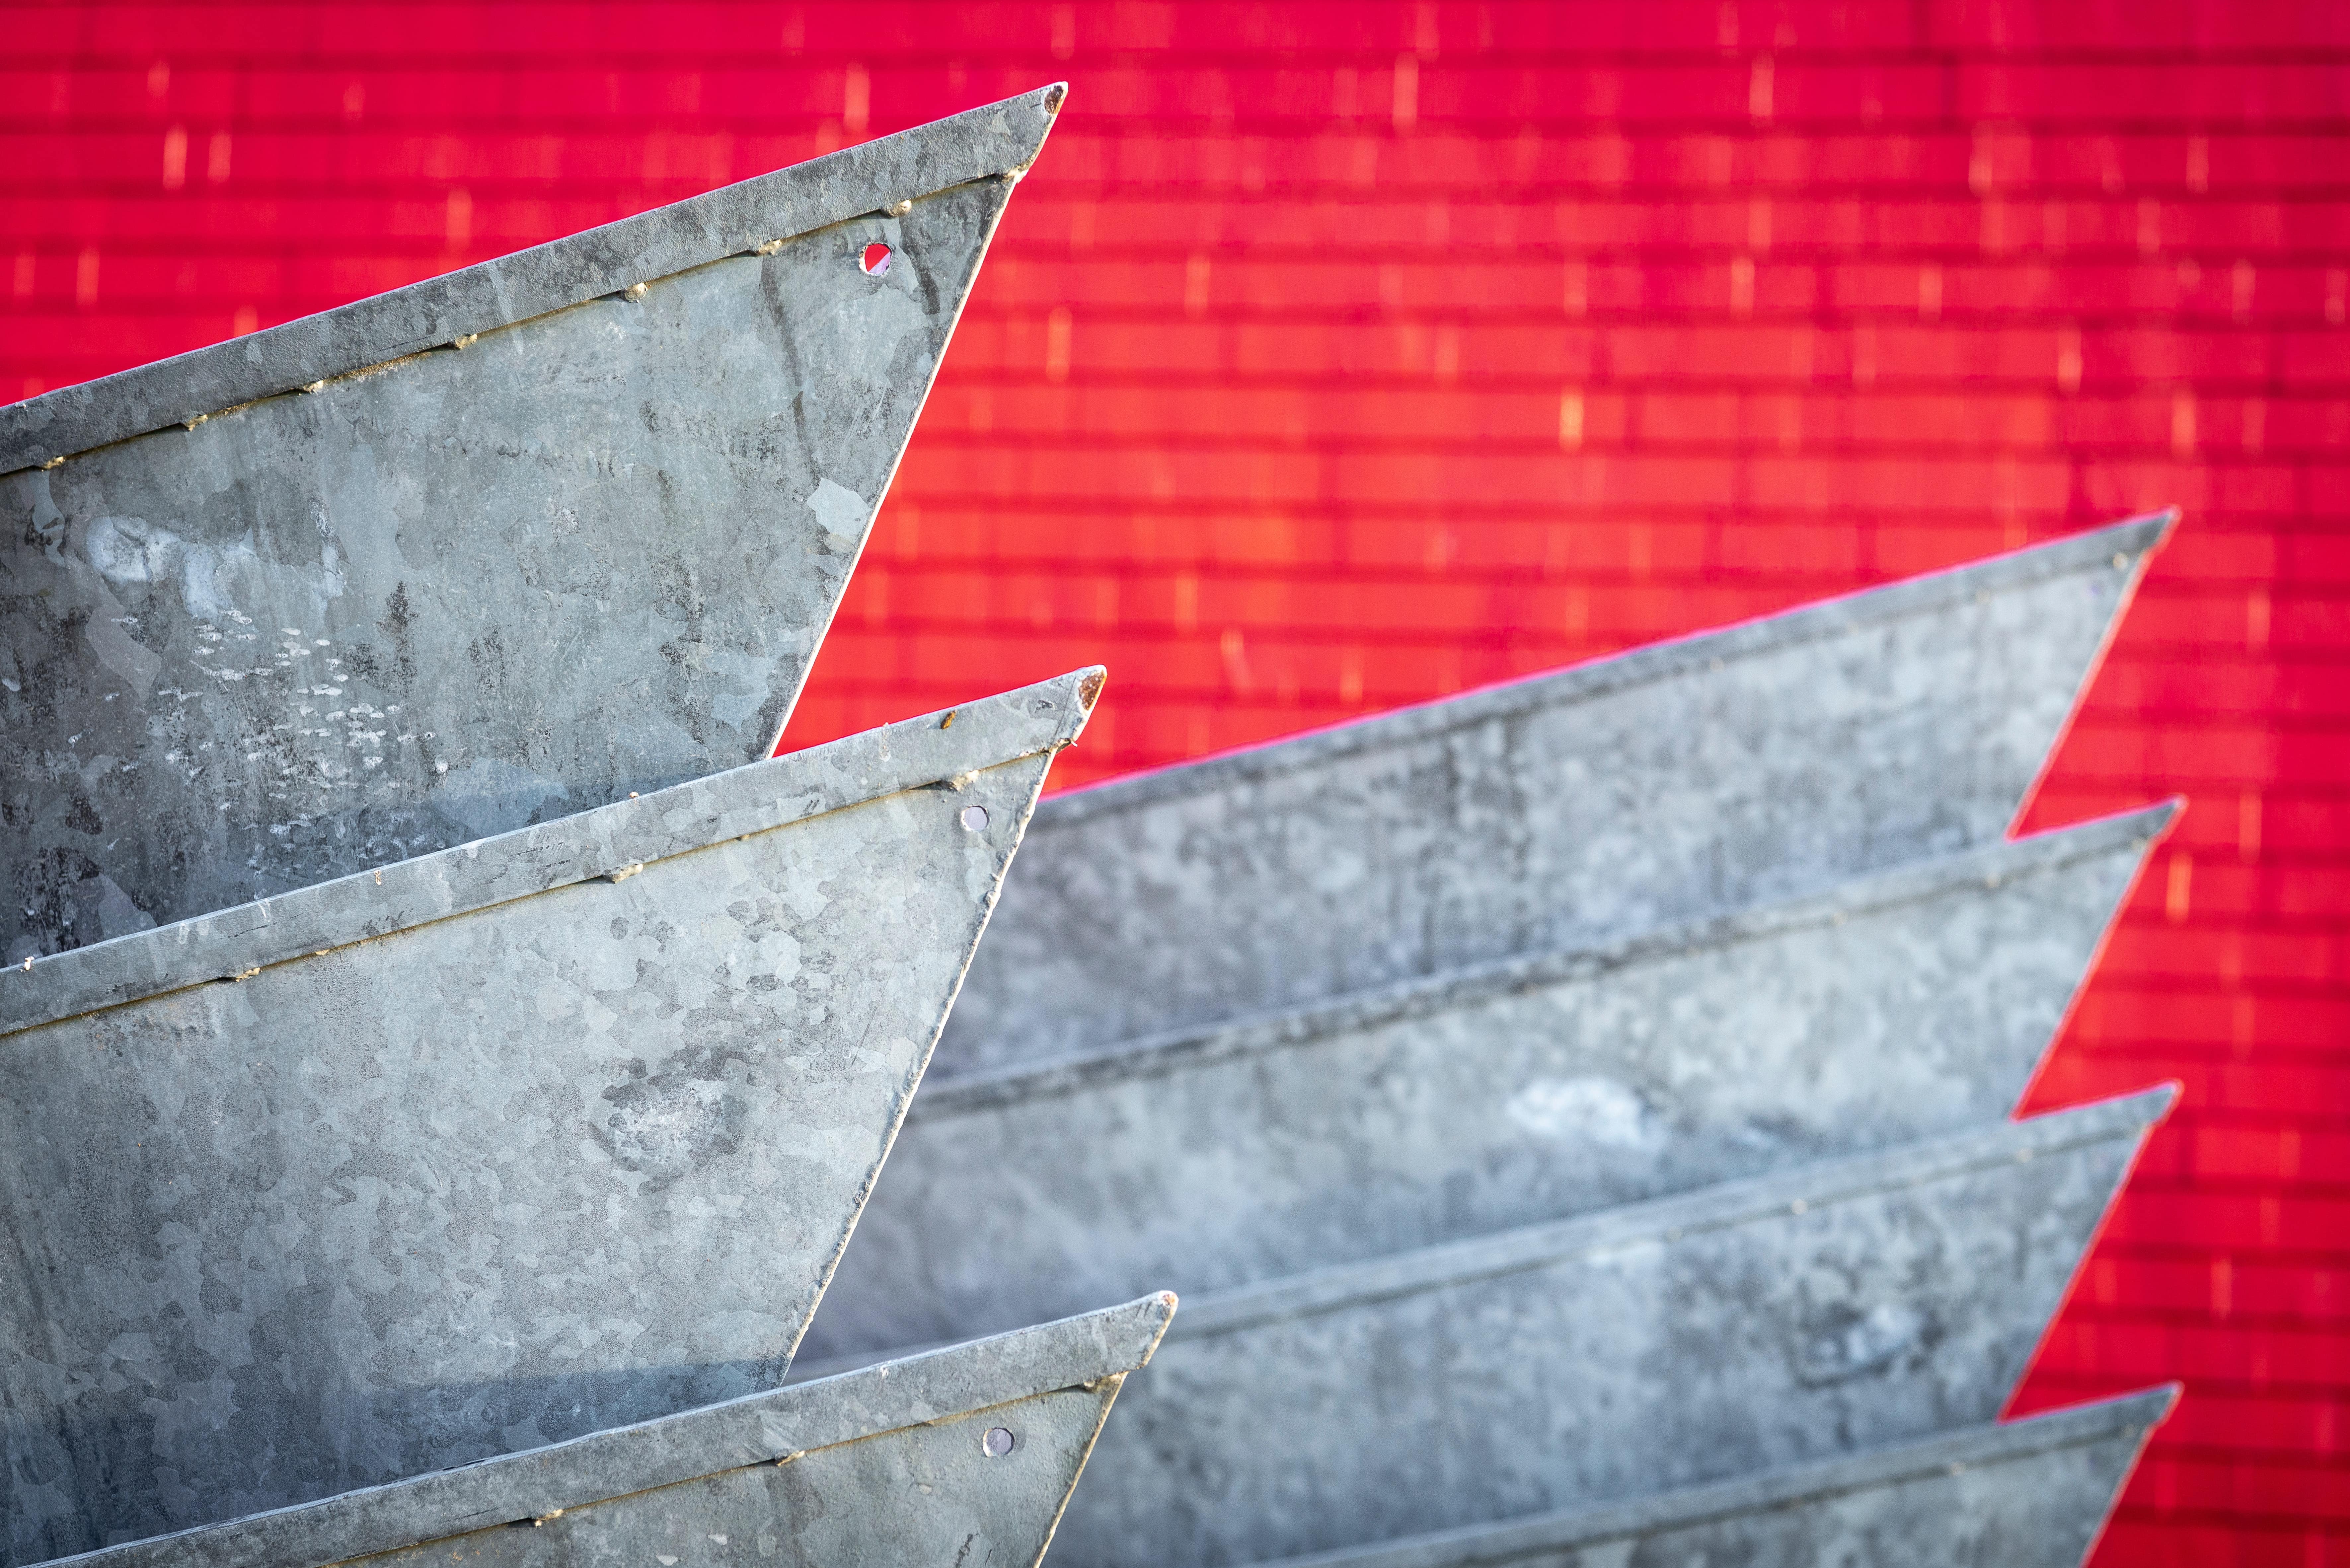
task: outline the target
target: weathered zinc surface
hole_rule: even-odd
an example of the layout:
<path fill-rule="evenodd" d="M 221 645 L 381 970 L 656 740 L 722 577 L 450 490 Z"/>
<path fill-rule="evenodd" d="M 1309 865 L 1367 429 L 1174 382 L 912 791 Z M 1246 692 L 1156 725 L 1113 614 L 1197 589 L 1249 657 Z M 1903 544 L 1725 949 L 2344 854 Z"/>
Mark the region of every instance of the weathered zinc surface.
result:
<path fill-rule="evenodd" d="M 18 1563 L 318 1497 L 746 1393 L 780 1381 L 910 1097 L 1055 752 L 1077 734 L 1102 680 L 1094 670 L 856 738 L 220 915 L 51 957 L 0 973 L 0 1230 L 10 1256 L 0 1274 L 0 1501 L 6 1561 Z"/>
<path fill-rule="evenodd" d="M 2169 1100 L 2168 1090 L 1470 1241 L 1196 1298 L 1093 1460 L 1093 1484 L 1073 1504 L 1060 1537 L 1069 1560 L 1094 1564 L 1237 1564 L 1606 1502 L 1852 1453 L 1994 1419 L 2149 1125 Z"/>
<path fill-rule="evenodd" d="M 0 948 L 11 962 L 172 921 L 563 815 L 764 756 L 775 742 L 866 537 L 1016 176 L 1035 157 L 1062 96 L 1054 87 L 382 296 L 0 410 Z"/>
<path fill-rule="evenodd" d="M 1553 1514 L 1377 1546 L 1284 1559 L 1277 1568 L 1684 1568 L 1690 1564 L 1737 1563 L 1740 1568 L 1816 1568 L 1823 1564 L 1901 1564 L 1908 1568 L 2078 1568 L 2147 1436 L 2174 1403 L 2176 1388 L 2165 1388 L 2007 1424 L 1981 1426 L 1822 1464 L 1799 1466 L 1581 1511 Z"/>
<path fill-rule="evenodd" d="M 1522 952 L 1604 938 L 1828 886 L 1847 874 L 1998 838 L 2018 807 L 2170 517 L 2139 520 L 1971 566 L 1263 748 L 1083 791 L 1046 805 L 941 1047 L 941 1067 L 962 1070 L 1086 1049 Z"/>
<path fill-rule="evenodd" d="M 927 1081 L 805 1347 L 814 1358 L 943 1340 L 1037 1320 L 1156 1277 L 1193 1293 L 1414 1248 L 2002 1120 L 2022 1095 L 2169 806 L 1857 877 L 1826 894 L 1590 949 L 1530 955 L 1218 1028 L 1186 1031 L 1107 1053 Z"/>
<path fill-rule="evenodd" d="M 783 1563 L 806 1568 L 918 1563 L 1034 1563 L 1042 1554 L 1125 1375 L 1147 1364 L 1176 1306 L 1165 1293 L 1124 1305 L 813 1384 L 795 1386 L 316 1503 L 101 1551 L 75 1561 L 99 1568 L 307 1568 L 348 1562 L 556 1565 L 582 1568 Z"/>

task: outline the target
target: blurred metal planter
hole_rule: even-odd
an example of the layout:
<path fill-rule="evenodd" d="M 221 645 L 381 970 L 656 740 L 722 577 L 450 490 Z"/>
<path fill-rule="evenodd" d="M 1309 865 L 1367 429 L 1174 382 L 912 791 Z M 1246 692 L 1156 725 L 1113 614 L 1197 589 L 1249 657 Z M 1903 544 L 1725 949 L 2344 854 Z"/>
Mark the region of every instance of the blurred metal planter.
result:
<path fill-rule="evenodd" d="M 1055 86 L 307 318 L 0 410 L 0 947 L 10 962 L 242 903 L 760 759 L 772 751 L 862 547 L 1016 177 L 1035 158 L 1062 98 Z"/>
<path fill-rule="evenodd" d="M 2011 1112 L 2060 1023 L 2170 805 L 1851 878 L 1832 892 L 1593 946 L 1468 967 L 1322 1003 L 1057 1059 L 928 1079 L 806 1347 L 827 1358 L 997 1331 L 1164 1281 L 1191 1294 L 1395 1252 L 2000 1121 Z"/>
<path fill-rule="evenodd" d="M 1069 1558 L 1094 1565 L 1236 1563 L 1359 1545 L 1607 1502 L 1920 1438 L 1995 1419 L 2144 1137 L 2172 1096 L 2162 1091 L 1478 1240 L 1187 1300 L 1181 1322 L 1093 1459 L 1094 1484 L 1072 1506 L 1060 1538 Z"/>
<path fill-rule="evenodd" d="M 0 981 L 0 1232 L 12 1254 L 0 1274 L 6 1560 L 21 1563 L 317 1498 L 733 1397 L 779 1383 L 911 1096 L 1055 750 L 1076 737 L 1102 682 L 1095 670 L 541 826 L 171 927 L 10 968 Z"/>
<path fill-rule="evenodd" d="M 760 1394 L 406 1481 L 78 1557 L 88 1568 L 316 1568 L 328 1563 L 468 1563 L 489 1568 L 714 1568 L 733 1563 L 829 1568 L 928 1563 L 1034 1564 L 1042 1555 L 1126 1374 L 1146 1364 L 1175 1308 L 1168 1294 L 819 1382 Z"/>
<path fill-rule="evenodd" d="M 1736 1563 L 1742 1568 L 1807 1568 L 1832 1563 L 1903 1564 L 1907 1568 L 2079 1568 L 2149 1434 L 2175 1402 L 2176 1388 L 2166 1388 L 2014 1422 L 1984 1426 L 1819 1464 L 1800 1466 L 1610 1506 L 1283 1561 L 1263 1568 L 1660 1568 L 1669 1565 Z"/>
<path fill-rule="evenodd" d="M 1857 872 L 1997 841 L 2018 810 L 2172 515 L 2134 521 L 1981 563 L 1298 738 L 1063 795 L 1045 805 L 940 1051 L 941 1070 L 971 1071 L 1260 1012 L 1514 954 L 1588 943 L 1823 888 Z"/>

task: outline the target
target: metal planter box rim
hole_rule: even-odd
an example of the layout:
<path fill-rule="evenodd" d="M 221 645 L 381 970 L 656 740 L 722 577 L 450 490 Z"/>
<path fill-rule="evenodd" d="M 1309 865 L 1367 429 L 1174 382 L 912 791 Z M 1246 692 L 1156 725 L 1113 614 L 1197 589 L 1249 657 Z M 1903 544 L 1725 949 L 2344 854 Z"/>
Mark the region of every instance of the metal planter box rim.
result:
<path fill-rule="evenodd" d="M 567 1512 L 754 1466 L 789 1464 L 827 1448 L 912 1427 L 947 1422 L 1054 1390 L 1091 1387 L 1146 1366 L 1176 1311 L 1176 1296 L 1162 1291 L 1122 1305 L 876 1366 L 818 1382 L 798 1384 L 449 1469 L 216 1524 L 51 1561 L 101 1568 L 309 1568 L 508 1524 L 554 1520 Z M 838 1506 L 877 1511 L 894 1506 L 887 1497 L 844 1497 Z"/>
<path fill-rule="evenodd" d="M 581 881 L 624 877 L 657 860 L 912 789 L 954 781 L 971 769 L 1060 749 L 1078 737 L 1107 676 L 1098 666 L 1041 683 L 534 826 L 173 924 L 14 964 L 0 972 L 0 1037 L 57 1020 L 211 981 L 247 978 L 258 970 Z"/>
<path fill-rule="evenodd" d="M 734 254 L 739 254 L 950 187 L 992 177 L 1017 177 L 1031 165 L 1067 90 L 1057 83 L 369 298 L 0 408 L 0 474 L 61 462 L 71 455 L 175 423 L 196 421 L 247 401 L 299 389 L 434 348 L 465 346 L 477 335 Z"/>
<path fill-rule="evenodd" d="M 1064 1055 L 932 1077 L 909 1114 L 917 1124 L 1055 1095 L 1072 1095 L 1130 1078 L 1169 1075 L 1460 1005 L 1521 989 L 1592 975 L 1664 957 L 1845 920 L 1974 882 L 1996 888 L 2002 881 L 2132 845 L 2145 846 L 2165 835 L 2185 802 L 2176 799 L 2012 841 L 1913 861 L 1851 878 L 1825 893 L 1773 900 L 1712 918 L 1679 922 L 1611 941 L 1572 945 L 1460 968 L 1211 1025 L 1181 1029 Z"/>
<path fill-rule="evenodd" d="M 2067 1449 L 2116 1441 L 2129 1444 L 2128 1459 L 2176 1404 L 2179 1386 L 2170 1386 L 2014 1421 L 1973 1427 L 1820 1463 L 1794 1466 L 1592 1509 L 1571 1511 L 1430 1534 L 1424 1537 L 1263 1563 L 1257 1568 L 1460 1568 L 1512 1563 L 1641 1539 L 1672 1530 L 1762 1513 L 1792 1511 L 1859 1491 L 1960 1476 L 1972 1469 L 2025 1463 Z"/>
<path fill-rule="evenodd" d="M 1264 780 L 1365 751 L 1394 746 L 1519 712 L 1575 702 L 1906 616 L 1981 594 L 2004 590 L 2106 561 L 2135 588 L 2151 555 L 2174 530 L 2181 514 L 2176 507 L 2134 517 L 2065 538 L 1806 605 L 1794 609 L 1654 644 L 1557 670 L 1521 678 L 1194 762 L 1187 762 L 1087 786 L 1057 796 L 1039 812 L 1038 827 L 1058 827 L 1095 816 L 1211 790 L 1240 780 Z"/>

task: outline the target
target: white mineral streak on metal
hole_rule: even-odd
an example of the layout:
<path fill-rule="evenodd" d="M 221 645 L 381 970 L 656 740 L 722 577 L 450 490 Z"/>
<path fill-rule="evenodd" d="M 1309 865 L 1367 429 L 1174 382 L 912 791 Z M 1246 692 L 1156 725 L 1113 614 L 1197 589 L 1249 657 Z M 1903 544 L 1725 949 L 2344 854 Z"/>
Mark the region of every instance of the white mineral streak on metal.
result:
<path fill-rule="evenodd" d="M 764 1560 L 883 1566 L 914 1563 L 1034 1563 L 1043 1551 L 1125 1376 L 1148 1363 L 1176 1307 L 1172 1294 L 1161 1293 L 1118 1306 L 819 1382 L 757 1394 L 475 1464 L 172 1535 L 116 1546 L 69 1560 L 94 1568 L 307 1568 L 340 1562 L 434 1562 L 639 1568 L 668 1552 L 692 1563 Z M 1012 1434 L 1009 1451 L 991 1454 L 983 1439 L 996 1428 Z"/>
<path fill-rule="evenodd" d="M 1222 1020 L 1531 950 L 1578 944 L 1830 887 L 1848 874 L 1995 841 L 2011 822 L 2172 515 L 2165 514 L 1806 608 L 1273 745 L 1077 792 L 1047 804 L 941 1046 L 941 1070 L 964 1072 Z"/>
<path fill-rule="evenodd" d="M 1455 1531 L 1375 1546 L 1288 1558 L 1261 1568 L 1451 1568 L 1539 1563 L 1548 1568 L 1625 1568 L 1636 1563 L 1773 1564 L 1895 1563 L 1924 1568 L 2078 1568 L 2149 1434 L 2176 1401 L 2172 1386 L 2004 1424 L 1981 1426 L 1830 1461 L 1785 1467 L 1727 1482 L 1682 1489 L 1621 1503 Z"/>
<path fill-rule="evenodd" d="M 20 1563 L 372 1485 L 751 1392 L 779 1383 L 911 1096 L 1056 749 L 1076 736 L 1102 680 L 1094 670 L 886 730 L 273 900 L 46 960 L 5 977 L 12 1033 L 0 1042 L 0 1203 L 5 1561 Z"/>
<path fill-rule="evenodd" d="M 1855 878 L 1834 892 L 1591 948 L 1540 953 L 1066 1060 L 928 1081 L 807 1342 L 809 1356 L 832 1357 L 1014 1326 L 1159 1277 L 1191 1294 L 1399 1251 L 2001 1120 L 2024 1091 L 2169 805 Z"/>
<path fill-rule="evenodd" d="M 0 410 L 0 617 L 1 955 L 11 962 L 245 902 L 753 761 L 772 749 L 861 549 L 1015 179 L 1039 151 L 1062 95 L 1055 87 L 270 330 Z M 893 247 L 887 274 L 864 273 L 858 254 L 876 240 Z"/>
<path fill-rule="evenodd" d="M 1066 1558 L 1097 1565 L 1243 1563 L 1603 1504 L 1920 1439 L 1994 1420 L 2151 1124 L 2172 1098 L 2161 1091 L 1539 1226 L 1187 1300 L 1183 1317 L 1098 1451 L 1059 1536 Z"/>

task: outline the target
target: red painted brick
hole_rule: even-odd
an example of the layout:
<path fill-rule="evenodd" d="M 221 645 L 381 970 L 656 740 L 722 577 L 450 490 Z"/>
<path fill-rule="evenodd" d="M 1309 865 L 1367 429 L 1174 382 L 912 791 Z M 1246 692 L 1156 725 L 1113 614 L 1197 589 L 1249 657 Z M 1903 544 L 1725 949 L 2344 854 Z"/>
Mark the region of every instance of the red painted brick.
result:
<path fill-rule="evenodd" d="M 1967 559 L 2174 500 L 2189 506 L 2025 822 L 2042 828 L 2182 791 L 2192 796 L 2028 1101 L 2038 1109 L 2177 1077 L 2185 1085 L 2017 1407 L 2183 1378 L 2188 1397 L 2127 1494 L 2099 1563 L 2350 1562 L 2350 1529 L 2329 1509 L 2349 1421 L 2334 1376 L 2350 1286 L 2344 1158 L 2350 1134 L 2350 212 L 2338 174 L 2350 24 L 2308 3 L 1663 0 L 1647 5 L 937 4 L 1 8 L 0 136 L 0 396 L 104 373 L 846 144 L 848 68 L 865 72 L 868 135 L 1065 76 L 1074 93 L 1047 155 L 1024 186 L 801 712 L 795 744 L 1103 658 L 1112 695 L 1055 777 L 1063 785 L 1258 740 Z M 1043 345 L 1051 312 L 1071 312 L 1068 377 L 1048 379 Z M 180 126 L 190 148 L 180 190 L 162 189 L 164 139 Z M 2190 861 L 2174 920 L 2171 857 Z"/>

